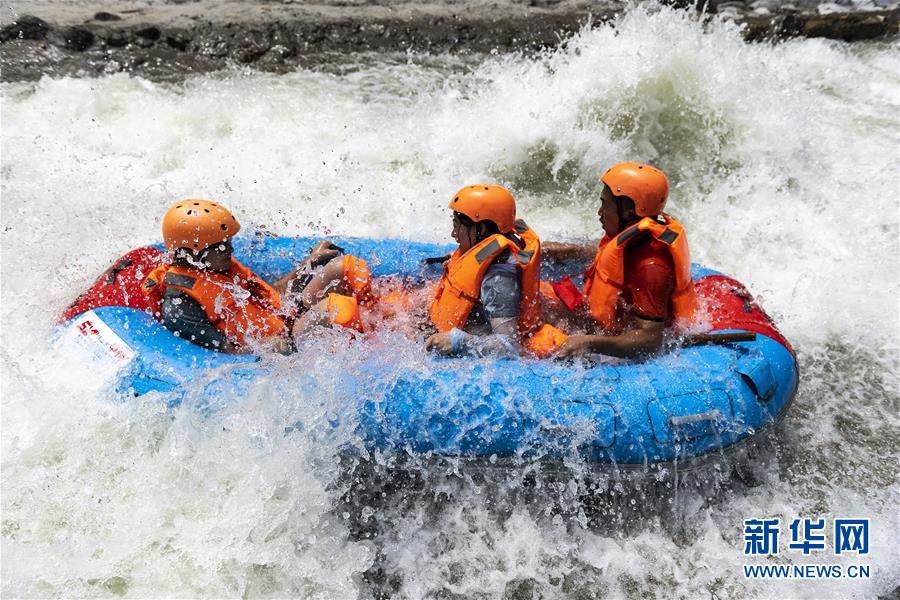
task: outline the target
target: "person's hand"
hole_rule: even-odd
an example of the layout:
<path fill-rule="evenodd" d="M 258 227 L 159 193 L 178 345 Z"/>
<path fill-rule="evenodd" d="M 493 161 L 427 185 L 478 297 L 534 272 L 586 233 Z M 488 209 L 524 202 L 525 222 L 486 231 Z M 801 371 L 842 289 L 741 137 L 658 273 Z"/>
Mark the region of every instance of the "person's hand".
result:
<path fill-rule="evenodd" d="M 342 249 L 331 242 L 327 240 L 322 240 L 315 245 L 310 252 L 308 260 L 312 267 L 323 265 L 327 263 L 342 253 Z"/>
<path fill-rule="evenodd" d="M 450 332 L 441 332 L 431 335 L 426 341 L 426 349 L 440 354 L 446 356 L 451 354 L 453 350 L 453 346 L 451 338 Z"/>
<path fill-rule="evenodd" d="M 560 358 L 569 358 L 581 356 L 591 353 L 592 336 L 571 336 L 563 343 L 555 353 L 555 357 Z"/>

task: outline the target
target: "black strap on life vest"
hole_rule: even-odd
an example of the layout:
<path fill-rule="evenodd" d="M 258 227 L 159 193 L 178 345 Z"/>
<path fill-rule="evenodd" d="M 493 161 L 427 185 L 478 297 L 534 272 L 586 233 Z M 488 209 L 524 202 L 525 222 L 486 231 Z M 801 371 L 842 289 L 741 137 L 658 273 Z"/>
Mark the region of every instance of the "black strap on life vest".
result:
<path fill-rule="evenodd" d="M 616 240 L 617 246 L 622 246 L 631 241 L 634 237 L 640 233 L 640 229 L 635 224 L 627 229 L 617 236 Z"/>
<path fill-rule="evenodd" d="M 668 227 L 657 239 L 665 244 L 670 245 L 678 238 L 679 234 Z"/>
<path fill-rule="evenodd" d="M 165 284 L 188 289 L 192 289 L 197 280 L 192 277 L 175 273 L 167 272 L 163 280 Z"/>

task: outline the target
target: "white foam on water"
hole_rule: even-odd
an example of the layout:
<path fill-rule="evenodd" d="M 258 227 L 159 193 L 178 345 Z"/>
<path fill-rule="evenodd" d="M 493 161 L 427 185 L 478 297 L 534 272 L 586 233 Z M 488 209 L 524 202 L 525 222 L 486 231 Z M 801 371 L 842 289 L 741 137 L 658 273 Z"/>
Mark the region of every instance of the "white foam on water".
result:
<path fill-rule="evenodd" d="M 500 56 L 478 58 L 361 56 L 345 64 L 277 76 L 239 70 L 162 85 L 124 76 L 2 84 L 2 309 L 3 592 L 12 596 L 350 596 L 368 593 L 360 577 L 377 559 L 403 595 L 591 594 L 634 597 L 707 596 L 873 597 L 896 587 L 900 557 L 891 537 L 897 523 L 898 176 L 900 82 L 895 42 L 849 45 L 819 39 L 748 45 L 729 24 L 700 25 L 680 12 L 634 10 L 616 24 L 581 33 L 562 50 L 542 57 Z M 615 531 L 586 528 L 578 518 L 555 519 L 531 505 L 498 518 L 479 487 L 458 483 L 448 507 L 409 515 L 384 505 L 373 517 L 388 531 L 374 544 L 351 534 L 337 506 L 343 487 L 335 451 L 354 439 L 348 427 L 329 437 L 284 429 L 295 420 L 321 424 L 336 410 L 325 376 L 319 392 L 287 393 L 274 375 L 222 414 L 206 419 L 186 408 L 167 412 L 158 396 L 119 404 L 110 388 L 90 391 L 91 372 L 56 377 L 48 342 L 56 314 L 117 256 L 157 238 L 161 214 L 178 197 L 212 197 L 230 207 L 244 223 L 262 224 L 280 232 L 449 240 L 450 219 L 445 205 L 458 186 L 479 181 L 500 181 L 514 189 L 523 215 L 544 239 L 597 239 L 597 179 L 605 167 L 624 159 L 652 161 L 672 176 L 671 212 L 687 223 L 694 260 L 738 277 L 760 298 L 799 351 L 803 384 L 781 433 L 781 452 L 761 484 L 712 499 L 685 493 L 672 513 Z M 744 580 L 740 521 L 752 516 L 872 517 L 872 580 L 849 582 Z"/>

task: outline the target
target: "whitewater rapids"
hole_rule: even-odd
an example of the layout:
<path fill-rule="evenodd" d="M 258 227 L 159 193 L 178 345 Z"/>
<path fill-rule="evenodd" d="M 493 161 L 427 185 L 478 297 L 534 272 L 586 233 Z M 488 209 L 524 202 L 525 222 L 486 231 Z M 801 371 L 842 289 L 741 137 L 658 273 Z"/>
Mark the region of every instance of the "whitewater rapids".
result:
<path fill-rule="evenodd" d="M 2 84 L 2 589 L 3 596 L 248 597 L 368 597 L 386 590 L 403 597 L 809 597 L 871 597 L 891 592 L 900 582 L 898 527 L 898 365 L 900 76 L 896 41 L 852 45 L 815 39 L 747 45 L 728 24 L 702 25 L 680 11 L 635 9 L 613 25 L 584 31 L 559 50 L 540 56 L 357 55 L 281 76 L 238 69 L 164 85 L 126 76 Z M 746 281 L 799 352 L 801 392 L 779 432 L 775 456 L 754 485 L 737 485 L 713 496 L 684 489 L 674 503 L 620 529 L 590 525 L 576 507 L 562 511 L 555 487 L 498 511 L 489 491 L 464 475 L 449 478 L 441 502 L 416 505 L 387 501 L 368 506 L 352 518 L 343 506 L 349 489 L 337 449 L 354 443 L 352 428 L 328 429 L 330 417 L 342 408 L 328 395 L 329 363 L 307 356 L 277 365 L 288 381 L 292 369 L 321 370 L 323 386 L 315 397 L 292 395 L 283 380 L 260 381 L 251 396 L 207 420 L 186 409 L 167 411 L 158 396 L 123 403 L 87 371 L 61 364 L 50 343 L 55 317 L 110 262 L 129 249 L 158 240 L 162 212 L 177 198 L 200 197 L 222 201 L 244 222 L 287 234 L 386 237 L 446 242 L 449 238 L 448 197 L 464 183 L 495 180 L 513 189 L 522 214 L 544 239 L 597 239 L 598 178 L 605 167 L 624 159 L 651 161 L 669 174 L 674 185 L 669 208 L 689 229 L 693 259 Z M 870 517 L 872 578 L 853 581 L 746 580 L 742 575 L 742 519 L 762 517 Z M 393 359 L 397 368 L 418 368 L 415 348 Z M 361 535 L 352 520 L 377 522 L 377 534 Z M 802 562 L 802 554 L 782 552 L 781 562 Z"/>

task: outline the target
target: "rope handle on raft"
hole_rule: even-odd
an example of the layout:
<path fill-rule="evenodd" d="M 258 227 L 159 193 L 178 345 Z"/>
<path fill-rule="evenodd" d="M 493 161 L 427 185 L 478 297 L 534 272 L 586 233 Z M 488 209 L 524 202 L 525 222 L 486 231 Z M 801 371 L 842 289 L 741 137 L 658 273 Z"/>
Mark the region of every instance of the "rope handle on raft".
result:
<path fill-rule="evenodd" d="M 123 270 L 133 264 L 133 261 L 129 259 L 125 259 L 113 266 L 108 272 L 106 278 L 106 282 L 109 286 L 115 284 L 117 275 Z"/>
<path fill-rule="evenodd" d="M 682 346 L 686 347 L 716 344 L 723 344 L 739 342 L 751 342 L 756 341 L 757 334 L 752 332 L 740 332 L 738 333 L 700 334 L 686 336 L 683 340 Z"/>

